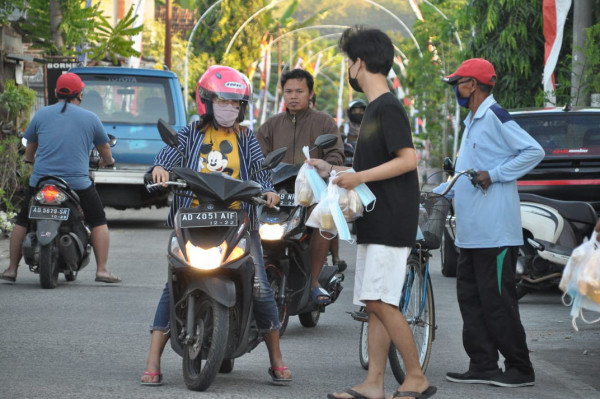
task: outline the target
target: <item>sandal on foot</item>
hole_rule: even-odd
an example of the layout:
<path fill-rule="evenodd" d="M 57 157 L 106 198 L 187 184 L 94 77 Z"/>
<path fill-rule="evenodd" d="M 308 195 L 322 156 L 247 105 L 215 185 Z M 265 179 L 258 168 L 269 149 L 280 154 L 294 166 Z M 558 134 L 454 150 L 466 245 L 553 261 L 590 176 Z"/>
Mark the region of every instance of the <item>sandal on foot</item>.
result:
<path fill-rule="evenodd" d="M 163 383 L 162 379 L 162 375 L 159 370 L 154 372 L 148 371 L 144 371 L 144 376 L 151 376 L 152 380 L 148 382 L 142 381 L 141 380 L 141 385 L 152 386 L 161 386 Z M 158 377 L 157 381 L 155 378 Z"/>
<path fill-rule="evenodd" d="M 339 393 L 345 393 L 351 396 L 347 399 L 371 399 L 354 390 L 349 388 Z M 328 394 L 327 397 L 329 399 L 345 399 L 347 398 L 341 398 L 332 394 Z"/>
<path fill-rule="evenodd" d="M 121 281 L 121 279 L 111 273 L 110 272 L 108 276 L 99 276 L 97 275 L 95 279 L 95 282 L 112 283 L 120 283 Z"/>
<path fill-rule="evenodd" d="M 316 287 L 311 290 L 311 297 L 314 302 L 319 305 L 327 305 L 327 304 L 331 303 L 331 298 L 329 294 L 326 290 L 321 287 Z"/>
<path fill-rule="evenodd" d="M 271 366 L 268 370 L 268 374 L 270 375 L 272 380 L 272 384 L 277 385 L 288 385 L 292 380 L 291 376 L 290 378 L 278 377 L 274 371 L 278 372 L 282 377 L 285 371 L 290 369 L 289 368 L 288 366 L 277 367 L 279 366 Z"/>
<path fill-rule="evenodd" d="M 0 274 L 0 279 L 2 279 L 11 282 L 16 282 L 16 275 L 14 276 L 10 276 L 6 275 L 6 270 Z"/>
<path fill-rule="evenodd" d="M 437 392 L 437 388 L 435 386 L 431 386 L 426 389 L 426 390 L 422 392 L 408 391 L 397 391 L 393 394 L 393 398 L 400 398 L 404 397 L 422 399 L 426 399 L 431 397 Z"/>

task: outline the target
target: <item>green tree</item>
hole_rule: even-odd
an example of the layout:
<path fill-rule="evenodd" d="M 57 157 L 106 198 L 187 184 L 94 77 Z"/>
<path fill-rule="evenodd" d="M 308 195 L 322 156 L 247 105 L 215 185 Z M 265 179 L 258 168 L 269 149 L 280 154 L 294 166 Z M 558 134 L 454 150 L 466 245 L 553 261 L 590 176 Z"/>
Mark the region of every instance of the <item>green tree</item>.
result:
<path fill-rule="evenodd" d="M 460 20 L 463 26 L 473 31 L 467 44 L 465 58 L 480 57 L 489 60 L 494 66 L 499 78 L 494 90 L 494 95 L 498 102 L 507 108 L 534 106 L 542 106 L 544 102 L 544 95 L 541 83 L 544 65 L 544 45 L 542 0 L 533 0 L 525 2 L 517 0 L 480 0 L 469 2 L 468 6 L 463 8 Z M 565 73 L 564 65 L 565 55 L 571 53 L 572 23 L 569 18 L 564 31 L 565 35 L 558 68 L 556 73 Z"/>
<path fill-rule="evenodd" d="M 126 16 L 114 28 L 109 24 L 99 9 L 99 3 L 86 8 L 86 0 L 29 0 L 25 2 L 16 2 L 12 7 L 23 10 L 27 5 L 27 19 L 14 22 L 25 33 L 27 38 L 33 42 L 33 47 L 43 49 L 47 55 L 76 56 L 88 52 L 91 59 L 100 60 L 110 60 L 113 64 L 117 64 L 117 58 L 140 55 L 132 47 L 130 36 L 137 34 L 142 28 L 131 28 L 135 18 L 131 8 Z"/>

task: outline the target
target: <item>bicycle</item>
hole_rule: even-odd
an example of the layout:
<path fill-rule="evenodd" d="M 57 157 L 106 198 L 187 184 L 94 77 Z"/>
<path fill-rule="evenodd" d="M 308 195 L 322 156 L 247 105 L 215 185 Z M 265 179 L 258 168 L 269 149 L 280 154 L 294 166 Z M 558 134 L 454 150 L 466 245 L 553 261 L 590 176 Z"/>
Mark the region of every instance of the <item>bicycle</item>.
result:
<path fill-rule="evenodd" d="M 445 190 L 440 194 L 421 192 L 420 199 L 419 229 L 421 234 L 417 233 L 417 241 L 407 261 L 406 277 L 402 291 L 399 308 L 409 324 L 414 338 L 421 369 L 425 372 L 429 362 L 436 328 L 435 321 L 434 296 L 429 271 L 429 261 L 432 255 L 432 251 L 440 248 L 441 241 L 450 207 L 450 200 L 445 197 L 460 176 L 467 175 L 475 187 L 477 174 L 471 169 L 455 173 Z M 351 312 L 351 316 L 362 323 L 359 344 L 359 359 L 362 367 L 368 370 L 368 320 L 365 308 L 361 307 L 358 312 Z M 405 377 L 404 365 L 400 354 L 392 342 L 387 356 L 393 373 L 398 383 L 402 384 Z"/>

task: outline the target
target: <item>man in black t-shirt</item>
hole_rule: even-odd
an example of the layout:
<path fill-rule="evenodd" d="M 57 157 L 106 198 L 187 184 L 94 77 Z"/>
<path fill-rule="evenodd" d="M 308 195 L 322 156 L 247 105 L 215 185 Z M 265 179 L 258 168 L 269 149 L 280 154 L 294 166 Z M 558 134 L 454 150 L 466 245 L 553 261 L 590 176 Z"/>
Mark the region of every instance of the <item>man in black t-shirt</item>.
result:
<path fill-rule="evenodd" d="M 389 90 L 386 77 L 393 64 L 394 50 L 391 39 L 379 30 L 356 27 L 345 30 L 339 42 L 339 47 L 348 57 L 348 69 L 349 83 L 354 90 L 364 92 L 369 102 L 362 121 L 353 162 L 356 173 L 342 173 L 332 182 L 344 188 L 351 189 L 365 182 L 376 198 L 374 209 L 356 220 L 358 246 L 355 279 L 354 304 L 365 305 L 369 320 L 369 366 L 367 378 L 361 383 L 346 391 L 329 394 L 328 398 L 385 397 L 383 378 L 391 339 L 401 355 L 406 369 L 406 379 L 393 397 L 409 397 L 430 398 L 438 390 L 431 386 L 421 370 L 411 329 L 398 307 L 406 272 L 407 259 L 415 242 L 418 220 L 418 204 L 419 194 L 417 170 L 417 160 L 407 115 L 399 101 Z M 332 166 L 322 160 L 308 160 L 310 164 L 316 167 L 322 176 L 327 175 L 332 168 L 338 172 L 348 169 L 340 166 Z"/>

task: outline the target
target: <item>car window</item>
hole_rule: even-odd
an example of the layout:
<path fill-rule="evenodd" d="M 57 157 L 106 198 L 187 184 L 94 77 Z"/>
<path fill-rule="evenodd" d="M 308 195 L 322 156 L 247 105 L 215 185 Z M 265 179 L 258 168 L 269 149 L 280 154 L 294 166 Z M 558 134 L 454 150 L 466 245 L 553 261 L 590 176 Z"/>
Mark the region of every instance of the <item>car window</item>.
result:
<path fill-rule="evenodd" d="M 514 120 L 535 139 L 541 144 L 546 153 L 546 157 L 572 156 L 579 156 L 600 155 L 600 115 L 580 113 L 566 114 L 568 113 L 554 114 L 538 113 L 534 114 L 513 115 Z"/>
<path fill-rule="evenodd" d="M 144 124 L 155 124 L 160 117 L 170 124 L 175 124 L 173 104 L 166 99 L 172 98 L 167 79 L 150 77 L 109 75 L 80 75 L 85 84 L 81 106 L 97 114 L 103 123 Z"/>

